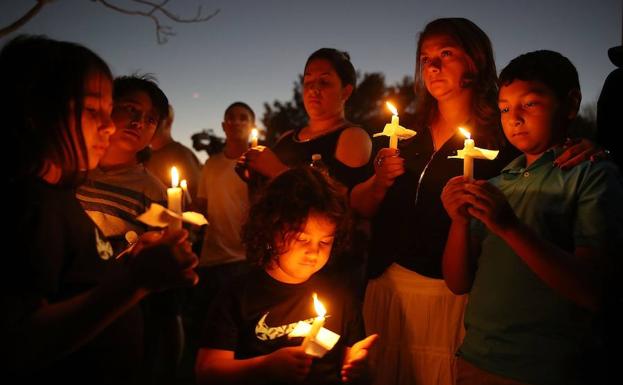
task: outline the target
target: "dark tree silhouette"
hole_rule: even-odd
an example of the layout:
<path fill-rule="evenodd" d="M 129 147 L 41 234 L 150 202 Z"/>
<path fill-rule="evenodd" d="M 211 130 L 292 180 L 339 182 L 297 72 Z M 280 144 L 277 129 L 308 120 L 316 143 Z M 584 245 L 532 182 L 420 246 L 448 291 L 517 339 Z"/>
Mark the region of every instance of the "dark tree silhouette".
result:
<path fill-rule="evenodd" d="M 590 104 L 584 107 L 583 107 L 575 120 L 571 126 L 569 134 L 572 137 L 581 137 L 590 139 L 596 142 L 597 132 L 597 109 L 596 104 Z"/>
<path fill-rule="evenodd" d="M 302 96 L 302 82 L 303 78 L 300 74 L 298 79 L 294 84 L 293 95 L 292 100 L 286 102 L 274 101 L 272 104 L 264 103 L 265 111 L 261 119 L 262 123 L 266 129 L 266 142 L 269 146 L 275 143 L 279 136 L 289 130 L 304 126 L 307 122 L 307 116 L 304 107 Z"/>
<path fill-rule="evenodd" d="M 126 2 L 135 3 L 136 8 L 133 8 L 128 5 L 121 5 L 113 3 L 109 0 L 90 0 L 122 14 L 146 17 L 153 21 L 155 27 L 157 43 L 162 44 L 167 42 L 169 37 L 174 36 L 175 33 L 171 26 L 166 25 L 162 23 L 163 19 L 179 23 L 195 23 L 208 21 L 219 13 L 220 9 L 207 13 L 204 12 L 201 5 L 197 9 L 195 16 L 188 18 L 179 16 L 171 11 L 166 7 L 170 0 L 162 0 L 158 1 L 148 0 L 128 0 Z M 19 29 L 41 11 L 44 6 L 57 0 L 35 0 L 33 7 L 15 21 L 7 26 L 0 28 L 0 37 L 5 36 Z"/>
<path fill-rule="evenodd" d="M 225 139 L 215 134 L 213 129 L 209 129 L 196 133 L 191 136 L 192 144 L 195 151 L 206 151 L 210 157 L 211 156 L 222 151 L 225 143 Z"/>

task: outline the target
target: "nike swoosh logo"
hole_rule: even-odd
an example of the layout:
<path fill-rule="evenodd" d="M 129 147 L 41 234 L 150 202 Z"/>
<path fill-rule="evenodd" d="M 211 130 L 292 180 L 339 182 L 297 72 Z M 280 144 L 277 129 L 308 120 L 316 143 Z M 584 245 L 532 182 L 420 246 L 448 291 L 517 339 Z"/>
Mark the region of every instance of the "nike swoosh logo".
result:
<path fill-rule="evenodd" d="M 258 322 L 255 329 L 255 334 L 258 339 L 264 341 L 269 340 L 273 340 L 288 334 L 293 330 L 294 330 L 299 321 L 276 327 L 270 327 L 266 324 L 265 320 L 269 312 L 266 312 Z M 314 320 L 313 316 L 312 318 L 302 321 L 307 323 L 312 324 Z"/>

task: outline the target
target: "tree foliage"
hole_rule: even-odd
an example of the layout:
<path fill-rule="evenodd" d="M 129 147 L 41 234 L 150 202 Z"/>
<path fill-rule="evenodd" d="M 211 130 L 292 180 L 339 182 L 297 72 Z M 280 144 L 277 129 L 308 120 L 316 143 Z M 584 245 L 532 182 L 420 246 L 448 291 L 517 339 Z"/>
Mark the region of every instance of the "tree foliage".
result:
<path fill-rule="evenodd" d="M 211 156 L 222 151 L 225 143 L 225 139 L 215 134 L 213 129 L 209 129 L 193 134 L 191 137 L 193 149 L 196 151 L 206 151 L 210 157 Z"/>

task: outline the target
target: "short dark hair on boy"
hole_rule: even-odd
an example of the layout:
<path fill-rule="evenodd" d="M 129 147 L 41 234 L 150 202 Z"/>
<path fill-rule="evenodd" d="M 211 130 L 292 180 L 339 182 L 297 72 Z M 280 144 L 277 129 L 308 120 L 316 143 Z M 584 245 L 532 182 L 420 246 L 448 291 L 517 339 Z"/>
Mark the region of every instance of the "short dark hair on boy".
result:
<path fill-rule="evenodd" d="M 288 170 L 277 177 L 267 185 L 250 209 L 248 219 L 242 230 L 242 240 L 246 247 L 248 259 L 262 267 L 267 267 L 281 254 L 288 250 L 282 247 L 287 247 L 292 238 L 302 231 L 306 221 L 310 214 L 316 214 L 325 217 L 335 224 L 335 239 L 331 255 L 339 255 L 349 245 L 352 226 L 352 220 L 346 196 L 335 181 L 313 168 L 306 166 Z"/>
<path fill-rule="evenodd" d="M 338 50 L 333 48 L 321 48 L 310 55 L 306 62 L 305 67 L 306 69 L 310 62 L 317 59 L 322 59 L 328 61 L 336 72 L 342 83 L 342 87 L 351 84 L 355 89 L 356 85 L 356 72 L 352 63 L 350 60 L 350 56 L 347 52 Z"/>
<path fill-rule="evenodd" d="M 539 50 L 520 55 L 511 61 L 501 72 L 499 78 L 499 83 L 500 87 L 510 85 L 514 80 L 531 81 L 535 81 L 543 84 L 550 88 L 560 100 L 564 100 L 572 90 L 580 90 L 579 77 L 576 69 L 569 59 L 557 52 L 549 50 Z"/>
<path fill-rule="evenodd" d="M 169 113 L 169 102 L 167 97 L 157 84 L 157 80 L 152 74 L 144 74 L 142 75 L 136 74 L 128 76 L 122 76 L 114 79 L 114 85 L 113 98 L 116 100 L 136 91 L 142 91 L 148 94 L 154 108 L 157 112 L 159 116 L 159 121 L 165 120 Z"/>
<path fill-rule="evenodd" d="M 228 106 L 224 112 L 224 116 L 226 116 L 232 109 L 236 107 L 240 107 L 246 109 L 250 113 L 253 120 L 255 120 L 255 114 L 253 110 L 249 105 L 245 103 L 240 101 L 236 101 Z"/>

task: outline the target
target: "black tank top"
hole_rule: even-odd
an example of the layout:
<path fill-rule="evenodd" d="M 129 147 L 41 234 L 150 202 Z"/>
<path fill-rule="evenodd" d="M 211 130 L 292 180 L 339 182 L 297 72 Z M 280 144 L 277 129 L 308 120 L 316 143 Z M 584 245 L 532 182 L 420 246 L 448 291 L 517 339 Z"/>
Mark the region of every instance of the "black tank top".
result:
<path fill-rule="evenodd" d="M 335 179 L 350 189 L 357 184 L 362 182 L 372 175 L 373 170 L 370 161 L 364 166 L 354 168 L 346 165 L 335 158 L 335 154 L 339 137 L 346 128 L 354 126 L 351 124 L 345 124 L 336 130 L 307 141 L 302 141 L 298 139 L 301 129 L 296 130 L 285 134 L 274 147 L 273 151 L 282 162 L 288 166 L 293 167 L 307 165 L 311 162 L 311 156 L 314 154 L 320 154 L 322 159 L 329 169 L 329 174 Z"/>

